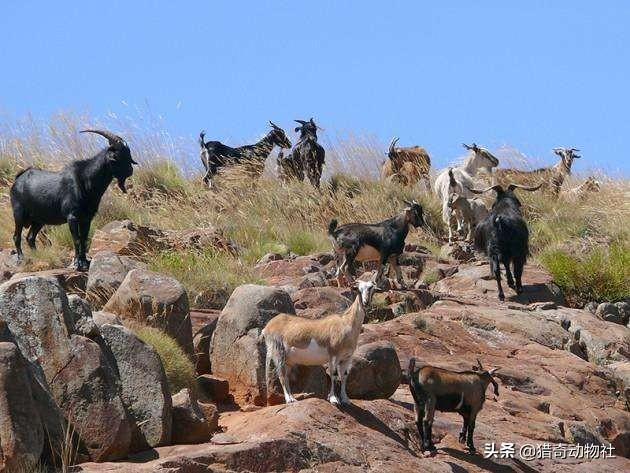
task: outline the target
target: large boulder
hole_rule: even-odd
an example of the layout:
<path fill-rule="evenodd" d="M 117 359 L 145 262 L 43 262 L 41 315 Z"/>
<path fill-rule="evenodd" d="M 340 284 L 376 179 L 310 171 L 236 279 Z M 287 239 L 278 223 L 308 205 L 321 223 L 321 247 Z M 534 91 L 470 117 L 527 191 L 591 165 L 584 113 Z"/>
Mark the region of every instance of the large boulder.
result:
<path fill-rule="evenodd" d="M 397 390 L 402 378 L 402 373 L 399 360 L 394 346 L 389 341 L 378 341 L 358 346 L 353 356 L 351 368 L 347 383 L 347 395 L 352 399 L 387 399 Z"/>
<path fill-rule="evenodd" d="M 30 276 L 21 279 L 11 280 L 0 286 L 0 317 L 6 324 L 22 354 L 28 361 L 38 363 L 47 380 L 53 379 L 67 364 L 71 357 L 70 335 L 74 332 L 72 312 L 69 307 L 67 296 L 58 281 L 42 277 Z"/>
<path fill-rule="evenodd" d="M 320 318 L 332 314 L 339 314 L 344 312 L 352 303 L 353 299 L 353 295 L 350 290 L 341 288 L 331 287 L 312 287 L 299 290 L 292 294 L 291 297 L 298 315 L 311 318 Z"/>
<path fill-rule="evenodd" d="M 20 468 L 30 471 L 38 462 L 43 451 L 44 443 L 44 433 L 41 421 L 31 389 L 31 381 L 26 363 L 15 344 L 7 342 L 0 342 L 0 471 L 16 471 Z"/>
<path fill-rule="evenodd" d="M 124 458 L 129 452 L 133 424 L 127 413 L 120 396 L 120 383 L 115 369 L 96 342 L 78 335 L 73 335 L 70 339 L 70 357 L 65 367 L 60 370 L 53 379 L 48 380 L 54 398 L 70 423 L 83 441 L 90 457 L 96 461 L 100 461 Z"/>
<path fill-rule="evenodd" d="M 212 434 L 211 426 L 196 400 L 191 394 L 189 389 L 184 389 L 173 396 L 172 400 L 173 408 L 173 433 L 172 438 L 174 443 L 179 444 L 189 444 L 202 443 L 208 441 Z"/>
<path fill-rule="evenodd" d="M 210 360 L 213 374 L 228 381 L 232 395 L 238 404 L 266 405 L 265 352 L 264 342 L 260 338 L 260 333 L 268 321 L 279 313 L 295 314 L 295 308 L 288 293 L 278 288 L 248 284 L 236 288 L 218 319 L 212 338 L 210 352 Z M 294 370 L 295 376 L 291 385 L 293 392 L 311 392 L 315 388 L 317 394 L 324 395 L 326 374 L 322 368 L 301 367 Z"/>
<path fill-rule="evenodd" d="M 192 328 L 189 313 L 189 301 L 187 293 L 183 285 L 173 278 L 144 269 L 135 269 L 130 271 L 103 309 L 106 311 L 115 313 L 124 319 L 132 319 L 163 330 L 177 341 L 180 346 L 192 357 L 193 353 L 192 334 Z"/>
<path fill-rule="evenodd" d="M 53 438 L 57 439 L 60 428 L 59 410 L 82 439 L 90 458 L 100 460 L 123 458 L 128 454 L 131 431 L 131 423 L 120 397 L 120 386 L 116 371 L 97 343 L 78 335 L 74 335 L 74 316 L 65 293 L 57 281 L 49 278 L 28 277 L 21 279 L 9 281 L 0 286 L 0 319 L 5 321 L 12 338 L 29 364 L 34 379 L 33 392 L 46 429 Z"/>
<path fill-rule="evenodd" d="M 94 309 L 100 309 L 107 301 L 120 285 L 129 271 L 139 268 L 146 268 L 146 265 L 130 257 L 117 254 L 112 251 L 102 251 L 94 255 L 91 262 L 86 287 L 86 297 Z"/>
<path fill-rule="evenodd" d="M 138 256 L 143 255 L 148 251 L 155 251 L 167 248 L 166 238 L 166 234 L 159 230 L 136 224 L 129 220 L 124 220 L 120 221 L 114 221 L 107 224 L 94 232 L 89 251 L 93 254 L 103 251 L 111 251 L 120 255 L 133 256 Z"/>
<path fill-rule="evenodd" d="M 123 402 L 138 427 L 135 437 L 132 442 L 132 450 L 137 451 L 147 447 L 154 447 L 170 443 L 171 435 L 171 398 L 167 378 L 159 356 L 152 347 L 141 341 L 133 332 L 122 326 L 105 324 L 100 329 L 101 335 L 112 353 L 117 367 L 121 382 L 121 394 Z"/>

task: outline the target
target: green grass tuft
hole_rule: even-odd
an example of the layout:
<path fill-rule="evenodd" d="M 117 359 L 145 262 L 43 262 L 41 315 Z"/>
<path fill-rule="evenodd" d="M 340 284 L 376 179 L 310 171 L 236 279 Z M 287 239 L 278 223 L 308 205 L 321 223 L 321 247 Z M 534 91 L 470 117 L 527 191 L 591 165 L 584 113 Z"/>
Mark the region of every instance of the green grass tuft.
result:
<path fill-rule="evenodd" d="M 135 328 L 137 336 L 143 341 L 154 348 L 158 354 L 162 362 L 166 375 L 171 393 L 174 394 L 185 388 L 195 389 L 195 369 L 190 359 L 174 339 L 162 331 L 156 328 L 145 326 Z"/>
<path fill-rule="evenodd" d="M 613 244 L 609 249 L 595 248 L 584 256 L 576 256 L 561 250 L 553 250 L 544 252 L 540 258 L 541 262 L 552 275 L 555 281 L 563 290 L 566 296 L 572 304 L 580 306 L 590 301 L 603 302 L 614 302 L 630 295 L 630 248 L 619 244 Z"/>

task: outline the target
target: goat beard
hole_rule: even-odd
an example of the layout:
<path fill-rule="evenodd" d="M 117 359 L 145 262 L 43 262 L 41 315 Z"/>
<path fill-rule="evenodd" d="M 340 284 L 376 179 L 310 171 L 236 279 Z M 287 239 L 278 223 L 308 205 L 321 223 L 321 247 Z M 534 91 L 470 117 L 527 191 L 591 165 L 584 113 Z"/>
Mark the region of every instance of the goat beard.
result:
<path fill-rule="evenodd" d="M 125 185 L 126 178 L 117 178 L 117 183 L 119 188 L 122 192 L 126 194 L 127 192 Z"/>

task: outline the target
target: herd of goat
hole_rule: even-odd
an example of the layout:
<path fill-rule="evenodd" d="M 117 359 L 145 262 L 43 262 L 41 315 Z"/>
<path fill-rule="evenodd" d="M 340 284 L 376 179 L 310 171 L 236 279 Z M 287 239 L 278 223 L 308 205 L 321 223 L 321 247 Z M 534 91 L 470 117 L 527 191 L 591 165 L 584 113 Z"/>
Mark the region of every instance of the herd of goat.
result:
<path fill-rule="evenodd" d="M 346 381 L 366 311 L 387 267 L 402 289 L 405 285 L 399 262 L 409 230 L 424 225 L 423 207 L 415 201 L 408 201 L 401 213 L 377 224 L 351 223 L 340 226 L 336 220 L 329 222 L 328 233 L 337 261 L 337 282 L 354 288 L 358 293 L 354 302 L 345 312 L 314 320 L 281 313 L 268 322 L 262 333 L 267 349 L 266 371 L 268 387 L 272 379 L 272 363 L 280 381 L 286 402 L 295 402 L 289 384 L 290 368 L 297 365 L 328 365 L 332 381 L 329 402 L 336 404 L 347 404 Z M 553 196 L 558 196 L 578 150 L 573 148 L 560 148 L 553 150 L 561 159 L 555 166 L 529 171 L 496 168 L 500 162 L 486 149 L 473 144 L 464 146 L 470 153 L 460 166 L 445 168 L 434 181 L 433 190 L 442 202 L 442 216 L 449 232 L 449 243 L 458 233 L 473 241 L 476 248 L 487 255 L 501 302 L 505 297 L 501 283 L 501 264 L 505 269 L 507 283 L 517 294 L 523 292 L 522 273 L 528 254 L 529 231 L 521 211 L 521 203 L 515 194 L 516 190 L 536 191 L 544 185 Z M 21 239 L 23 228 L 29 228 L 26 242 L 34 249 L 37 235 L 44 225 L 68 224 L 74 244 L 76 270 L 85 271 L 89 268 L 87 253 L 90 226 L 104 193 L 115 178 L 122 193 L 126 191 L 125 182 L 133 173 L 134 160 L 125 140 L 111 132 L 100 130 L 83 130 L 103 136 L 109 145 L 91 158 L 72 162 L 57 173 L 30 167 L 18 173 L 9 193 L 15 222 L 14 243 L 18 258 L 22 257 Z M 484 402 L 486 389 L 491 382 L 498 396 L 498 386 L 492 375 L 497 369 L 485 370 L 479 361 L 471 371 L 457 372 L 430 366 L 416 367 L 413 358 L 408 367 L 409 386 L 415 403 L 416 421 L 424 450 L 434 450 L 431 431 L 435 410 L 460 413 L 464 421 L 459 440 L 474 452 L 473 435 L 476 417 Z M 205 169 L 204 181 L 209 187 L 221 168 L 237 165 L 246 166 L 255 175 L 261 176 L 266 161 L 274 147 L 279 147 L 278 170 L 282 181 L 307 179 L 315 187 L 319 187 L 325 158 L 324 148 L 317 141 L 318 128 L 312 117 L 309 121 L 298 120 L 299 142 L 285 155 L 283 150 L 292 148 L 291 142 L 281 128 L 270 121 L 271 131 L 256 144 L 232 148 L 218 141 L 205 141 L 204 132 L 200 134 L 201 159 Z M 429 184 L 430 156 L 422 147 L 397 147 L 395 138 L 388 148 L 388 160 L 382 165 L 381 178 L 410 186 L 422 181 Z M 355 280 L 355 264 L 368 261 L 378 262 L 378 271 L 371 281 Z M 599 190 L 599 183 L 590 177 L 585 183 L 569 192 L 579 195 Z M 476 195 L 491 191 L 495 192 L 495 200 L 490 209 Z M 477 189 L 476 180 L 485 175 L 493 184 L 484 189 Z M 536 186 L 514 183 L 537 180 Z M 340 395 L 336 394 L 336 378 L 340 383 Z"/>

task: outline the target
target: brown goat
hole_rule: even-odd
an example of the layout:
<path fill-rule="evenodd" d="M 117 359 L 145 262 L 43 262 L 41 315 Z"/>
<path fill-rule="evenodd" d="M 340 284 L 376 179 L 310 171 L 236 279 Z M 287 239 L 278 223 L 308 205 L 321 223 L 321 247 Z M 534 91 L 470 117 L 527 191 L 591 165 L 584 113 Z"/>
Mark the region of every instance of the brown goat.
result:
<path fill-rule="evenodd" d="M 394 138 L 391 143 L 387 154 L 389 158 L 381 165 L 381 179 L 385 181 L 393 181 L 405 186 L 412 186 L 421 180 L 425 180 L 429 186 L 429 172 L 431 164 L 430 156 L 424 148 L 419 146 L 405 147 L 395 147 L 398 138 Z"/>
<path fill-rule="evenodd" d="M 582 157 L 575 153 L 580 150 L 573 148 L 554 148 L 554 153 L 560 157 L 559 162 L 553 166 L 541 168 L 529 171 L 510 168 L 499 168 L 494 171 L 494 176 L 497 183 L 504 184 L 508 182 L 523 184 L 529 184 L 543 181 L 553 197 L 557 197 L 560 191 L 566 177 L 571 174 L 571 167 L 574 159 Z"/>
<path fill-rule="evenodd" d="M 493 384 L 495 397 L 499 395 L 498 385 L 492 376 L 499 368 L 486 371 L 478 359 L 477 365 L 473 366 L 471 371 L 457 372 L 432 366 L 426 365 L 416 369 L 415 364 L 416 360 L 411 357 L 408 368 L 409 385 L 414 401 L 414 409 L 416 417 L 416 423 L 422 443 L 422 450 L 434 451 L 436 448 L 432 441 L 432 427 L 435 411 L 459 413 L 463 419 L 463 426 L 459 438 L 460 444 L 465 442 L 471 454 L 476 452 L 473 441 L 473 436 L 476 418 L 484 403 L 486 390 L 489 384 Z"/>

